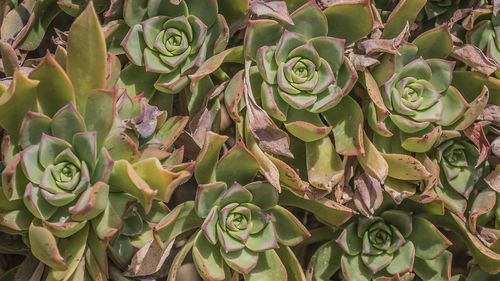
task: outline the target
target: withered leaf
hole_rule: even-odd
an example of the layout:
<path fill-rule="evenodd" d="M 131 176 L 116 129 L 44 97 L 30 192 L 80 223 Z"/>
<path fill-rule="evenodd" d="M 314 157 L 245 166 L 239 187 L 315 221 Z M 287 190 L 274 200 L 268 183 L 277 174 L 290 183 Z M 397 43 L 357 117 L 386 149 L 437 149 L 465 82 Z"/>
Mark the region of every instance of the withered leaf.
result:
<path fill-rule="evenodd" d="M 162 266 L 165 260 L 169 255 L 173 245 L 174 241 L 162 247 L 154 240 L 147 243 L 134 255 L 126 273 L 127 276 L 132 277 L 146 276 L 151 275 L 157 272 Z"/>
<path fill-rule="evenodd" d="M 272 1 L 268 2 L 260 1 L 252 1 L 250 5 L 250 11 L 254 14 L 259 17 L 264 16 L 272 17 L 285 22 L 289 24 L 293 25 L 293 21 L 290 16 L 288 12 L 287 6 L 285 1 Z"/>
<path fill-rule="evenodd" d="M 464 130 L 464 135 L 465 133 L 466 137 L 470 139 L 478 149 L 480 153 L 475 167 L 477 167 L 487 159 L 490 146 L 489 142 L 486 137 L 483 129 L 481 125 L 477 123 L 473 123 L 473 124 Z"/>
<path fill-rule="evenodd" d="M 383 199 L 383 195 L 381 185 L 379 181 L 365 173 L 364 173 L 354 180 L 354 202 L 359 212 L 366 216 L 370 216 L 373 215 L 376 209 L 379 208 L 382 203 Z"/>
<path fill-rule="evenodd" d="M 140 115 L 136 117 L 132 118 L 131 122 L 138 134 L 143 138 L 147 138 L 151 136 L 154 132 L 157 126 L 157 118 L 163 113 L 155 106 L 149 105 L 143 98 L 141 101 L 141 108 Z"/>
<path fill-rule="evenodd" d="M 293 156 L 289 149 L 290 141 L 288 134 L 277 127 L 266 112 L 258 106 L 255 100 L 251 89 L 249 75 L 250 61 L 245 61 L 245 99 L 247 107 L 247 113 L 249 129 L 256 140 L 260 148 L 265 152 L 293 158 Z"/>
<path fill-rule="evenodd" d="M 500 165 L 497 165 L 493 171 L 484 178 L 485 182 L 495 191 L 500 193 Z"/>
<path fill-rule="evenodd" d="M 463 62 L 472 67 L 481 73 L 489 76 L 490 75 L 499 69 L 499 65 L 492 59 L 486 56 L 480 49 L 475 46 L 468 44 L 461 46 L 454 46 L 452 52 L 451 56 Z"/>

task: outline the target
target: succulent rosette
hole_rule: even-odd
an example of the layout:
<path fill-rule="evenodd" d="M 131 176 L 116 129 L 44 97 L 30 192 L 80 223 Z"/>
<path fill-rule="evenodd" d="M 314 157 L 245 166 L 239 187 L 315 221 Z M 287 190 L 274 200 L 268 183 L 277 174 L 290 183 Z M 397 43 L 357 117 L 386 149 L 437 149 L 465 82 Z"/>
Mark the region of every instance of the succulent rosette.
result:
<path fill-rule="evenodd" d="M 289 259 L 281 259 L 281 255 L 293 255 L 288 247 L 297 244 L 310 234 L 299 221 L 286 209 L 278 205 L 278 191 L 266 181 L 253 181 L 258 172 L 258 165 L 253 155 L 249 152 L 240 140 L 218 160 L 218 155 L 227 137 L 209 132 L 196 164 L 195 177 L 199 185 L 196 195 L 196 200 L 185 202 L 179 205 L 167 216 L 154 227 L 157 240 L 168 243 L 186 231 L 196 230 L 180 253 L 184 253 L 192 247 L 191 251 L 197 270 L 205 280 L 224 280 L 231 276 L 230 269 L 250 280 L 259 277 L 252 272 L 264 272 L 272 274 L 281 280 L 287 280 L 287 265 L 294 265 L 295 258 Z"/>
<path fill-rule="evenodd" d="M 263 109 L 273 118 L 284 123 L 289 133 L 304 141 L 310 142 L 326 136 L 331 132 L 330 124 L 324 124 L 321 120 L 320 114 L 335 107 L 350 90 L 357 78 L 357 74 L 349 60 L 344 55 L 345 40 L 329 36 L 327 18 L 317 5 L 312 3 L 307 3 L 293 12 L 290 16 L 294 24 L 282 26 L 276 23 L 276 32 L 281 33 L 281 37 L 274 41 L 268 40 L 268 42 L 261 40 L 260 25 L 269 24 L 269 20 L 256 20 L 246 36 L 247 54 L 254 60 L 255 64 L 250 70 L 250 76 L 253 94 L 260 103 Z M 315 28 L 301 28 L 307 25 Z"/>
<path fill-rule="evenodd" d="M 484 172 L 484 165 L 476 166 L 479 164 L 479 151 L 476 146 L 469 141 L 465 140 L 458 140 L 454 139 L 445 142 L 436 149 L 436 161 L 438 162 L 440 169 L 440 181 L 444 188 L 450 188 L 467 198 L 482 177 Z"/>
<path fill-rule="evenodd" d="M 330 277 L 340 269 L 344 280 L 383 280 L 397 276 L 401 280 L 413 280 L 416 275 L 425 280 L 437 279 L 435 280 L 445 280 L 450 265 L 451 253 L 446 250 L 452 243 L 427 219 L 402 210 L 387 210 L 374 217 L 360 217 L 346 226 L 340 233 L 336 239 L 322 245 L 317 251 L 311 260 L 310 267 L 310 277 L 314 280 L 324 280 Z M 320 262 L 322 254 L 331 253 L 334 264 L 324 264 Z"/>
<path fill-rule="evenodd" d="M 394 65 L 394 71 L 388 73 L 380 68 L 375 70 L 374 76 L 381 75 L 388 78 L 381 88 L 382 98 L 391 124 L 386 124 L 390 131 L 392 127 L 398 133 L 402 148 L 411 152 L 427 152 L 433 147 L 441 135 L 443 127 L 450 126 L 456 122 L 468 108 L 468 104 L 457 89 L 451 85 L 454 62 L 437 59 L 425 59 L 418 56 L 418 46 L 411 44 L 406 44 L 399 49 L 399 53 L 390 64 Z M 381 136 L 389 137 L 394 132 L 382 131 L 378 127 L 373 125 L 377 123 L 374 103 L 368 107 L 368 123 L 378 134 L 374 142 L 383 142 L 388 139 Z"/>
<path fill-rule="evenodd" d="M 29 225 L 17 225 L 20 230 L 28 230 L 29 240 L 34 254 L 48 265 L 59 270 L 65 268 L 64 260 L 53 260 L 55 253 L 49 256 L 43 249 L 44 238 L 55 242 L 55 238 L 68 238 L 84 228 L 88 231 L 89 222 L 103 212 L 108 203 L 109 186 L 107 184 L 113 162 L 105 149 L 98 150 L 98 146 L 96 142 L 96 132 L 87 132 L 82 117 L 72 103 L 61 109 L 51 118 L 42 114 L 34 113 L 28 113 L 20 132 L 20 145 L 22 149 L 19 153 L 15 155 L 2 175 L 4 180 L 3 192 L 10 201 L 22 200 L 26 209 L 34 220 Z M 26 216 L 25 221 L 29 223 L 30 217 L 26 211 L 20 211 Z M 9 226 L 9 222 L 4 220 L 4 226 Z M 11 226 L 15 225 L 15 221 L 11 221 Z"/>
<path fill-rule="evenodd" d="M 470 196 L 475 197 L 475 193 L 480 190 L 484 183 L 480 184 L 486 173 L 488 164 L 481 162 L 479 149 L 468 140 L 455 138 L 444 142 L 436 148 L 432 157 L 434 161 L 439 167 L 439 181 L 437 185 L 433 190 L 438 196 L 444 200 L 446 207 L 459 216 L 463 216 L 471 205 L 467 203 Z"/>
<path fill-rule="evenodd" d="M 125 21 L 130 25 L 130 29 L 121 44 L 131 63 L 137 66 L 143 66 L 147 73 L 158 74 L 149 78 L 157 90 L 165 93 L 174 94 L 178 93 L 186 87 L 190 80 L 188 75 L 194 73 L 205 60 L 225 49 L 228 41 L 229 31 L 224 17 L 218 14 L 218 4 L 216 0 L 204 1 L 195 0 L 177 1 L 162 0 L 164 1 L 150 1 L 145 9 L 132 5 L 126 8 L 126 12 L 139 13 L 129 17 L 125 12 Z M 129 67 L 125 73 L 140 71 L 133 67 Z M 143 13 L 142 20 L 139 14 Z"/>

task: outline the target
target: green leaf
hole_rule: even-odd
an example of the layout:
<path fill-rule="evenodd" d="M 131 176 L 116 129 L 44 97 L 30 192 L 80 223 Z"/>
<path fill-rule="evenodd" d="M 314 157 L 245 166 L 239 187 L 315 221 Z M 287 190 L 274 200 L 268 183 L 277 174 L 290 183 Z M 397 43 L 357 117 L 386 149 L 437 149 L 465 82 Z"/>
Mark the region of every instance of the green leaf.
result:
<path fill-rule="evenodd" d="M 174 239 L 179 235 L 183 233 L 192 229 L 200 227 L 204 220 L 196 214 L 194 201 L 187 201 L 177 206 L 155 226 L 153 230 L 154 230 L 157 241 L 164 243 L 169 242 Z"/>
<path fill-rule="evenodd" d="M 447 24 L 445 24 L 429 30 L 419 35 L 413 42 L 418 48 L 417 56 L 421 56 L 425 59 L 432 58 L 440 58 L 444 59 L 451 53 L 453 46 L 451 35 L 448 29 Z"/>
<path fill-rule="evenodd" d="M 345 280 L 352 281 L 371 281 L 372 274 L 369 270 L 363 263 L 360 256 L 356 256 L 342 255 L 341 260 L 341 266 L 343 275 Z"/>
<path fill-rule="evenodd" d="M 26 26 L 27 30 L 23 31 L 22 39 L 18 43 L 18 48 L 29 51 L 35 50 L 40 44 L 43 39 L 46 32 L 48 28 L 51 23 L 61 11 L 58 7 L 57 4 L 58 1 L 54 0 L 44 0 L 42 1 L 36 1 L 36 3 Z"/>
<path fill-rule="evenodd" d="M 349 220 L 353 214 L 352 210 L 346 207 L 331 200 L 325 198 L 321 198 L 316 200 L 309 200 L 295 195 L 289 191 L 283 190 L 280 197 L 280 205 L 291 206 L 301 208 L 308 211 L 312 212 L 321 222 L 326 224 L 330 226 L 338 226 L 344 223 Z"/>
<path fill-rule="evenodd" d="M 243 274 L 249 274 L 254 269 L 257 264 L 259 256 L 259 253 L 252 251 L 247 248 L 244 248 L 240 250 L 232 252 L 225 252 L 223 248 L 220 248 L 220 252 L 225 261 L 230 267 Z"/>
<path fill-rule="evenodd" d="M 193 259 L 199 273 L 205 278 L 209 280 L 227 280 L 227 273 L 225 269 L 225 265 L 221 254 L 218 249 L 219 245 L 213 246 L 215 245 L 211 245 L 200 230 L 196 235 L 192 252 Z"/>
<path fill-rule="evenodd" d="M 385 180 L 387 176 L 389 171 L 389 167 L 387 162 L 382 155 L 373 144 L 368 137 L 364 134 L 363 141 L 365 145 L 364 149 L 365 153 L 362 155 L 356 157 L 359 163 L 366 173 L 381 182 Z"/>
<path fill-rule="evenodd" d="M 105 39 L 101 27 L 99 20 L 94 9 L 93 2 L 89 2 L 88 6 L 82 13 L 73 23 L 69 31 L 67 47 L 68 53 L 67 64 L 66 68 L 70 79 L 74 87 L 78 110 L 85 116 L 87 100 L 91 89 L 97 89 L 104 88 L 106 84 L 106 64 L 107 60 Z"/>
<path fill-rule="evenodd" d="M 291 247 L 282 246 L 275 250 L 286 269 L 287 273 L 288 281 L 302 281 L 306 280 L 306 278 L 301 265 L 294 253 L 290 248 Z"/>
<path fill-rule="evenodd" d="M 308 280 L 317 281 L 330 280 L 333 275 L 340 269 L 340 259 L 343 252 L 342 251 L 335 241 L 332 240 L 324 244 L 319 247 L 311 258 L 308 267 L 307 274 Z"/>
<path fill-rule="evenodd" d="M 370 1 L 344 1 L 342 2 L 335 3 L 324 10 L 324 13 L 328 21 L 328 35 L 334 37 L 346 39 L 346 45 L 349 45 L 369 34 L 374 23 L 374 18 Z"/>
<path fill-rule="evenodd" d="M 12 46 L 7 43 L 2 41 L 1 43 L 0 41 L 0 54 L 3 65 L 3 73 L 4 71 L 6 77 L 12 77 L 15 71 L 15 70 L 19 68 L 19 63 L 16 52 L 15 51 Z"/>
<path fill-rule="evenodd" d="M 349 96 L 345 96 L 336 106 L 322 113 L 328 124 L 330 124 L 333 128 L 332 130 L 334 135 L 336 150 L 339 154 L 347 156 L 356 156 L 364 154 L 363 141 L 363 114 L 361 109 L 357 102 Z"/>
<path fill-rule="evenodd" d="M 196 179 L 199 184 L 214 182 L 216 179 L 216 165 L 218 161 L 220 151 L 224 143 L 228 138 L 227 136 L 223 136 L 212 132 L 208 132 L 202 149 L 196 160 L 196 164 L 194 174 Z"/>
<path fill-rule="evenodd" d="M 47 265 L 52 268 L 58 270 L 63 270 L 67 269 L 67 265 L 63 257 L 59 251 L 56 240 L 49 230 L 41 226 L 37 226 L 33 222 L 29 228 L 29 239 L 31 250 L 34 256 Z"/>
<path fill-rule="evenodd" d="M 37 91 L 38 93 L 38 100 L 45 114 L 51 117 L 61 108 L 67 104 L 75 101 L 75 96 L 73 86 L 66 73 L 62 67 L 57 63 L 52 55 L 47 54 L 38 65 L 30 74 L 30 78 L 40 81 Z"/>
<path fill-rule="evenodd" d="M 273 207 L 277 204 L 279 196 L 278 192 L 271 184 L 266 181 L 258 181 L 250 183 L 243 187 L 248 190 L 253 196 L 252 203 L 264 210 L 266 210 Z"/>
<path fill-rule="evenodd" d="M 38 81 L 27 79 L 20 71 L 16 70 L 14 73 L 13 79 L 8 89 L 4 91 L 0 90 L 0 124 L 10 135 L 14 143 L 17 143 L 19 138 L 19 131 L 24 118 L 28 111 L 36 111 L 37 104 L 36 103 L 36 89 L 39 83 Z"/>
<path fill-rule="evenodd" d="M 245 55 L 250 57 L 251 59 L 255 60 L 257 56 L 257 52 L 260 47 L 265 46 L 269 46 L 276 45 L 282 32 L 282 27 L 277 21 L 264 19 L 260 19 L 258 20 L 249 20 L 248 22 L 247 29 L 245 35 Z"/>
<path fill-rule="evenodd" d="M 385 268 L 389 273 L 394 275 L 398 273 L 401 275 L 404 273 L 412 271 L 415 257 L 415 249 L 413 244 L 411 241 L 407 241 L 405 245 L 401 246 L 395 253 L 392 262 Z"/>
<path fill-rule="evenodd" d="M 52 135 L 57 138 L 63 139 L 70 143 L 73 141 L 73 136 L 78 133 L 86 131 L 85 123 L 83 118 L 77 110 L 74 104 L 70 103 L 65 106 L 58 111 L 53 117 L 52 121 L 51 126 Z"/>
<path fill-rule="evenodd" d="M 126 22 L 129 26 L 132 26 L 139 23 L 146 17 L 147 17 L 148 5 L 149 0 L 128 0 L 123 10 L 123 17 Z"/>
<path fill-rule="evenodd" d="M 453 254 L 446 250 L 443 254 L 434 259 L 430 260 L 424 260 L 417 258 L 415 260 L 414 270 L 416 274 L 424 280 L 450 280 L 450 276 L 452 261 Z"/>
<path fill-rule="evenodd" d="M 401 146 L 408 151 L 422 153 L 426 152 L 432 149 L 432 148 L 441 136 L 442 130 L 440 126 L 437 126 L 430 130 L 430 127 L 426 128 L 431 131 L 426 133 L 419 132 L 413 135 L 411 134 L 407 134 L 400 132 L 402 137 L 402 141 Z"/>
<path fill-rule="evenodd" d="M 199 185 L 197 190 L 196 197 L 196 211 L 199 217 L 205 218 L 209 213 L 212 208 L 217 204 L 221 196 L 226 192 L 227 188 L 226 183 L 222 182 L 213 182 L 215 183 L 201 184 Z"/>
<path fill-rule="evenodd" d="M 50 125 L 52 120 L 49 117 L 39 113 L 32 112 L 28 112 L 26 115 L 20 130 L 20 138 L 19 143 L 22 148 L 26 148 L 31 145 L 34 145 L 39 143 L 41 139 L 43 134 L 46 134 L 50 132 Z"/>
<path fill-rule="evenodd" d="M 408 238 L 408 240 L 412 241 L 415 247 L 415 255 L 422 259 L 433 259 L 437 257 L 443 253 L 452 243 L 427 219 L 418 216 L 413 218 L 413 229 L 412 233 Z"/>
<path fill-rule="evenodd" d="M 416 159 L 408 155 L 400 154 L 381 154 L 387 163 L 389 168 L 388 172 L 388 176 L 398 179 L 403 180 L 422 180 L 431 176 L 430 172 L 428 172 L 424 166 Z"/>
<path fill-rule="evenodd" d="M 358 227 L 358 223 L 352 223 L 345 227 L 335 241 L 342 250 L 348 254 L 354 256 L 360 254 L 362 249 L 362 241 L 360 237 L 358 237 L 357 231 Z"/>
<path fill-rule="evenodd" d="M 344 169 L 341 159 L 335 150 L 335 148 L 329 137 L 322 137 L 324 138 L 311 142 L 305 142 L 306 152 L 306 159 L 308 180 L 313 186 L 322 190 L 330 191 L 343 179 Z"/>
<path fill-rule="evenodd" d="M 244 185 L 251 182 L 257 174 L 259 167 L 257 160 L 245 146 L 242 141 L 238 141 L 229 151 L 224 154 L 218 162 L 216 168 L 216 179 L 230 185 L 236 182 L 242 185 Z"/>
<path fill-rule="evenodd" d="M 453 124 L 444 129 L 451 130 L 463 130 L 470 126 L 477 118 L 483 111 L 483 110 L 490 101 L 490 92 L 486 85 L 484 86 L 479 96 L 478 96 L 470 103 L 468 108 L 465 110 L 464 114 L 460 116 L 458 120 Z"/>
<path fill-rule="evenodd" d="M 95 131 L 97 134 L 97 151 L 99 151 L 102 147 L 112 127 L 116 113 L 117 107 L 116 102 L 117 98 L 117 94 L 116 90 L 93 90 L 88 94 L 88 98 L 86 106 L 85 122 L 87 126 L 87 131 Z"/>
<path fill-rule="evenodd" d="M 286 269 L 279 257 L 274 250 L 269 250 L 264 252 L 259 255 L 259 259 L 257 264 L 250 274 L 244 276 L 246 281 L 284 281 L 288 280 L 287 275 Z"/>
<path fill-rule="evenodd" d="M 143 67 L 132 64 L 128 64 L 120 73 L 120 77 L 117 85 L 127 90 L 128 95 L 132 96 L 136 96 L 143 92 L 146 98 L 151 98 L 156 90 L 153 85 L 158 79 L 158 74 L 154 73 L 146 72 Z M 141 57 L 142 59 L 142 52 Z"/>
<path fill-rule="evenodd" d="M 491 96 L 488 103 L 500 106 L 500 80 L 493 77 L 489 77 L 482 74 L 478 72 L 472 71 L 462 71 L 454 71 L 452 84 L 456 87 L 468 102 L 471 102 L 481 95 L 485 85 L 489 91 Z"/>
<path fill-rule="evenodd" d="M 276 206 L 268 210 L 268 212 L 275 227 L 278 238 L 279 243 L 288 246 L 294 246 L 300 243 L 306 238 L 310 236 L 310 234 L 306 228 L 302 224 L 293 214 L 286 209 L 280 206 Z"/>
<path fill-rule="evenodd" d="M 117 160 L 114 164 L 109 180 L 110 192 L 126 192 L 134 196 L 140 203 L 145 210 L 146 214 L 150 210 L 152 201 L 157 193 L 157 191 L 151 189 L 147 183 L 140 177 L 129 162 L 125 160 Z"/>
<path fill-rule="evenodd" d="M 383 38 L 390 39 L 395 37 L 400 34 L 406 25 L 407 24 L 412 25 L 417 16 L 420 11 L 425 5 L 427 1 L 425 0 L 404 0 L 399 2 L 389 16 L 385 25 L 383 33 Z"/>
<path fill-rule="evenodd" d="M 92 187 L 85 190 L 80 196 L 78 200 L 75 205 L 69 208 L 69 211 L 72 215 L 72 219 L 79 221 L 84 221 L 92 219 L 102 212 L 106 207 L 108 203 L 109 186 L 102 182 L 96 182 Z"/>
<path fill-rule="evenodd" d="M 293 32 L 296 32 L 303 35 L 308 39 L 322 36 L 326 36 L 328 32 L 328 24 L 327 20 L 325 16 L 317 4 L 310 2 L 295 10 L 291 15 L 291 18 L 294 24 L 295 25 L 288 25 L 286 29 Z"/>
<path fill-rule="evenodd" d="M 43 220 L 48 220 L 57 210 L 57 208 L 51 204 L 47 202 L 42 195 L 41 188 L 34 186 L 30 182 L 26 187 L 26 189 L 23 200 L 27 209 L 36 217 Z"/>
<path fill-rule="evenodd" d="M 60 240 L 59 245 L 61 252 L 62 256 L 67 264 L 67 269 L 61 270 L 56 268 L 49 272 L 47 279 L 50 280 L 64 280 L 70 276 L 76 271 L 79 264 L 82 259 L 86 249 L 88 234 L 89 230 L 87 226 L 76 234 L 68 238 Z"/>
<path fill-rule="evenodd" d="M 319 140 L 325 137 L 331 132 L 332 128 L 324 125 L 320 118 L 319 114 L 312 113 L 305 110 L 298 110 L 290 108 L 286 119 L 285 126 L 288 132 L 305 142 L 311 142 Z"/>
<path fill-rule="evenodd" d="M 109 202 L 103 212 L 98 216 L 92 220 L 92 225 L 95 233 L 99 240 L 109 240 L 122 226 L 123 221 L 122 219 L 125 215 L 129 207 L 135 200 L 131 195 L 124 193 L 113 192 L 109 194 Z"/>

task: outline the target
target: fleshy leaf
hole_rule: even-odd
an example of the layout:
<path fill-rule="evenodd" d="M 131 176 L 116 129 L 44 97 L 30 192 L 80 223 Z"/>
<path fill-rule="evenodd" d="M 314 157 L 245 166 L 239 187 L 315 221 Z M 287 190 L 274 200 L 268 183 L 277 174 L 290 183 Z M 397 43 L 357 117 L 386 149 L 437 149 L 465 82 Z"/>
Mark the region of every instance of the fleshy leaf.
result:
<path fill-rule="evenodd" d="M 404 0 L 400 1 L 391 13 L 388 18 L 383 32 L 383 38 L 388 38 L 388 39 L 396 37 L 403 30 L 407 23 L 411 26 L 419 13 L 426 3 L 426 0 Z"/>
<path fill-rule="evenodd" d="M 56 240 L 49 230 L 41 226 L 38 226 L 32 223 L 29 229 L 29 237 L 31 250 L 34 256 L 52 268 L 56 270 L 64 270 L 68 267 L 58 248 Z"/>
<path fill-rule="evenodd" d="M 288 246 L 294 246 L 300 243 L 306 238 L 310 236 L 309 232 L 295 216 L 286 209 L 280 206 L 275 206 L 268 211 L 271 216 L 272 223 L 275 225 L 276 231 L 278 237 L 278 241 L 282 244 Z"/>
<path fill-rule="evenodd" d="M 251 182 L 258 172 L 259 166 L 257 161 L 248 149 L 244 146 L 243 142 L 239 141 L 218 161 L 216 168 L 216 177 L 217 181 L 222 181 L 232 185 L 233 181 L 243 185 Z"/>
<path fill-rule="evenodd" d="M 157 193 L 157 191 L 151 189 L 147 183 L 140 177 L 129 162 L 125 160 L 117 160 L 114 164 L 109 180 L 110 191 L 113 192 L 117 191 L 126 192 L 136 197 L 147 213 L 150 210 L 153 199 Z"/>
<path fill-rule="evenodd" d="M 306 143 L 306 159 L 308 180 L 313 186 L 322 190 L 331 191 L 341 180 L 343 178 L 344 170 L 341 159 L 337 153 L 333 144 L 328 137 L 324 137 L 316 141 Z"/>
<path fill-rule="evenodd" d="M 40 81 L 37 91 L 38 93 L 38 100 L 45 114 L 46 114 L 50 117 L 54 115 L 60 108 L 71 102 L 75 102 L 75 95 L 72 83 L 63 68 L 57 63 L 52 55 L 47 54 L 38 65 L 30 74 L 30 78 Z"/>
<path fill-rule="evenodd" d="M 8 89 L 4 91 L 0 90 L 1 94 L 0 99 L 0 124 L 10 135 L 14 143 L 17 143 L 19 136 L 18 136 L 25 114 L 30 111 L 36 111 L 36 89 L 39 83 L 38 81 L 27 79 L 20 71 L 16 70 L 12 81 Z"/>
<path fill-rule="evenodd" d="M 106 84 L 106 65 L 107 61 L 106 48 L 106 44 L 99 20 L 94 9 L 93 2 L 90 2 L 87 7 L 83 12 L 73 23 L 70 29 L 68 39 L 68 48 L 67 69 L 68 75 L 74 87 L 77 106 L 80 112 L 85 115 L 87 100 L 91 89 L 97 89 L 104 88 Z"/>
<path fill-rule="evenodd" d="M 196 163 L 194 174 L 196 179 L 199 184 L 214 182 L 216 179 L 216 167 L 218 160 L 220 151 L 224 143 L 228 137 L 216 134 L 212 132 L 208 132 L 202 149 L 199 154 L 197 158 Z"/>
<path fill-rule="evenodd" d="M 331 125 L 335 140 L 336 150 L 339 154 L 347 156 L 354 156 L 363 155 L 365 152 L 363 144 L 363 114 L 359 105 L 351 97 L 346 96 L 334 107 L 322 113 L 327 122 Z"/>
<path fill-rule="evenodd" d="M 343 1 L 339 2 L 335 2 L 323 11 L 328 21 L 328 35 L 334 37 L 346 39 L 346 45 L 349 45 L 354 42 L 367 35 L 372 29 L 374 22 L 374 18 L 370 1 Z"/>

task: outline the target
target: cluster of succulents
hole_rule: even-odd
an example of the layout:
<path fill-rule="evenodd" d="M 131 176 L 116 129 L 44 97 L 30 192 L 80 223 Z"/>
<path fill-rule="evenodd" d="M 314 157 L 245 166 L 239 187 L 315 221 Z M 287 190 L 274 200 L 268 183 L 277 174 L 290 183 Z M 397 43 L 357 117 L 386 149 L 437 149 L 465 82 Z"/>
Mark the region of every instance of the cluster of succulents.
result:
<path fill-rule="evenodd" d="M 500 280 L 500 68 L 499 5 L 495 1 L 477 0 L 341 0 L 127 0 L 99 1 L 6 0 L 0 3 L 0 280 L 61 281 L 219 280 L 366 281 L 455 281 Z"/>

